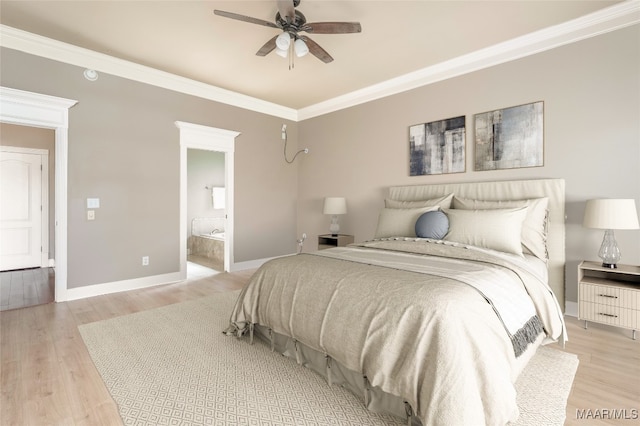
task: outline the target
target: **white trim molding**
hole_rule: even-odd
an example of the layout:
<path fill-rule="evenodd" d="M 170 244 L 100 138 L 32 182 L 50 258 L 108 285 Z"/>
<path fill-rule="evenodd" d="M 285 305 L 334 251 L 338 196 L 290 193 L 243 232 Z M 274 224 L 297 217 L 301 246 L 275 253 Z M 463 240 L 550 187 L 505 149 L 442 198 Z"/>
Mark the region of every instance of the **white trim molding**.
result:
<path fill-rule="evenodd" d="M 182 281 L 178 272 L 119 281 L 73 288 L 67 290 L 67 301 L 74 300 L 108 294 L 145 288 L 156 286 L 162 284 L 169 284 Z"/>
<path fill-rule="evenodd" d="M 180 275 L 183 279 L 187 279 L 187 164 L 187 155 L 188 149 L 196 149 L 221 152 L 225 153 L 225 205 L 226 213 L 224 256 L 224 270 L 230 273 L 234 268 L 234 165 L 235 139 L 241 132 L 232 131 L 184 122 L 176 121 L 175 123 L 180 132 L 180 226 Z"/>
<path fill-rule="evenodd" d="M 565 316 L 570 316 L 575 317 L 577 318 L 579 313 L 578 304 L 577 302 L 567 301 L 565 301 Z"/>
<path fill-rule="evenodd" d="M 7 123 L 36 127 L 55 129 L 55 255 L 56 259 L 55 296 L 55 302 L 67 301 L 67 208 L 68 144 L 68 110 L 75 105 L 77 101 L 13 89 L 0 86 L 0 121 Z"/>
<path fill-rule="evenodd" d="M 253 260 L 235 263 L 233 268 L 231 272 L 253 269 L 257 269 L 265 263 L 272 259 L 276 259 L 278 257 L 273 257 L 269 258 L 255 259 Z"/>
<path fill-rule="evenodd" d="M 233 268 L 231 272 L 246 270 L 253 269 L 257 269 L 265 263 L 271 260 L 283 257 L 294 256 L 297 253 L 290 253 L 292 254 L 285 255 L 266 258 L 257 259 L 235 263 Z"/>
<path fill-rule="evenodd" d="M 627 0 L 576 19 L 553 26 L 446 61 L 384 82 L 297 110 L 148 67 L 0 24 L 0 46 L 137 81 L 257 112 L 295 121 L 300 121 L 399 93 L 514 60 L 640 23 L 640 0 Z"/>

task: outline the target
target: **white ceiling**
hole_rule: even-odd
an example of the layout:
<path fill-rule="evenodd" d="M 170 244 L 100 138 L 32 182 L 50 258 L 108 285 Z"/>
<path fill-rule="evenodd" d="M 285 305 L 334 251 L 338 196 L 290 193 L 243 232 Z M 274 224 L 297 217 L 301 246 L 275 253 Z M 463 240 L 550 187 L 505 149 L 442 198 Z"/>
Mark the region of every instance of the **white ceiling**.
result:
<path fill-rule="evenodd" d="M 221 9 L 273 22 L 277 8 L 275 0 L 247 1 L 94 1 L 21 1 L 1 0 L 0 5 L 0 22 L 4 25 L 81 47 L 293 109 L 305 108 L 423 69 L 577 18 L 616 4 L 615 0 L 596 1 L 568 0 L 435 1 L 365 0 L 346 1 L 302 0 L 298 8 L 310 22 L 335 21 L 356 21 L 362 24 L 362 33 L 338 35 L 310 35 L 313 39 L 334 57 L 333 63 L 325 64 L 311 55 L 295 59 L 294 68 L 289 71 L 288 60 L 271 53 L 263 58 L 254 54 L 265 42 L 278 33 L 276 29 L 215 16 L 212 10 Z"/>

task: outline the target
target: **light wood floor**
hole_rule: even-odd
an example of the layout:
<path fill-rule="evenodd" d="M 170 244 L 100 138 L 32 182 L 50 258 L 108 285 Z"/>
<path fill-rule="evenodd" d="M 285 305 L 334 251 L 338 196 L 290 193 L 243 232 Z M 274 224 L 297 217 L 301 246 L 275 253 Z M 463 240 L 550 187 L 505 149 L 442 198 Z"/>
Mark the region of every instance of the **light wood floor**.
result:
<path fill-rule="evenodd" d="M 61 303 L 54 303 L 0 313 L 0 368 L 1 374 L 0 425 L 120 425 L 121 421 L 116 407 L 92 362 L 77 329 L 79 325 L 207 296 L 217 292 L 229 291 L 242 288 L 254 271 L 247 271 L 210 275 L 203 269 L 199 269 L 185 282 Z M 588 331 L 574 318 L 568 318 L 567 323 L 570 340 L 565 350 L 579 355 L 580 363 L 568 403 L 566 425 L 637 424 L 637 420 L 608 421 L 581 420 L 576 418 L 576 410 L 626 409 L 629 414 L 640 409 L 640 341 L 631 340 L 629 331 L 589 324 Z"/>
<path fill-rule="evenodd" d="M 26 307 L 53 302 L 54 298 L 55 273 L 53 268 L 34 268 L 30 269 L 0 272 L 0 311 Z"/>

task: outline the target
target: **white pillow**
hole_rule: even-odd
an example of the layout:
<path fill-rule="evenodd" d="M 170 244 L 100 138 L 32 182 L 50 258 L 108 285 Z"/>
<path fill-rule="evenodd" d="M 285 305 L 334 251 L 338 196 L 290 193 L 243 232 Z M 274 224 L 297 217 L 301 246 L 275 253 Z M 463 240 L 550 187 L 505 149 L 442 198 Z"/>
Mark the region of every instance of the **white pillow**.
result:
<path fill-rule="evenodd" d="M 385 207 L 388 208 L 402 209 L 413 208 L 418 208 L 434 206 L 438 206 L 442 209 L 446 209 L 450 208 L 454 194 L 452 193 L 445 196 L 433 199 L 422 200 L 412 201 L 402 201 L 389 199 L 385 199 Z"/>
<path fill-rule="evenodd" d="M 376 231 L 375 238 L 400 237 L 416 237 L 415 226 L 417 220 L 424 212 L 438 210 L 439 206 L 431 206 L 429 207 L 396 209 L 398 208 L 383 208 L 380 212 Z"/>
<path fill-rule="evenodd" d="M 527 213 L 523 223 L 521 236 L 523 248 L 525 253 L 531 254 L 543 260 L 548 260 L 547 240 L 548 204 L 549 199 L 545 197 L 535 199 L 515 200 L 503 200 L 499 201 L 487 200 L 477 200 L 460 198 L 456 196 L 453 200 L 452 209 L 478 210 L 514 208 L 527 207 Z"/>
<path fill-rule="evenodd" d="M 523 255 L 521 237 L 523 223 L 527 213 L 527 207 L 509 209 L 472 210 L 450 209 L 444 211 L 449 219 L 449 231 L 444 239 L 450 241 L 471 245 L 514 254 Z"/>

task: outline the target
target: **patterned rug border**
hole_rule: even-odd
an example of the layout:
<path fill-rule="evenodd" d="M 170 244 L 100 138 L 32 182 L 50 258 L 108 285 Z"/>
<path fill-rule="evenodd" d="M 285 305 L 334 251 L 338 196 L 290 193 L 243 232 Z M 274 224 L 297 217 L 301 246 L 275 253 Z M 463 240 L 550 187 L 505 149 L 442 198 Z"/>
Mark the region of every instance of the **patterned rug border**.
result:
<path fill-rule="evenodd" d="M 357 425 L 404 425 L 405 420 L 369 412 L 358 398 L 343 388 L 329 385 L 317 374 L 276 353 L 260 342 L 250 346 L 245 339 L 230 338 L 221 333 L 228 324 L 228 316 L 239 291 L 232 291 L 78 326 L 79 330 L 96 367 L 118 407 L 124 424 L 147 425 L 165 424 L 264 425 L 324 425 L 334 424 Z M 514 425 L 523 426 L 546 425 L 563 425 L 566 413 L 566 404 L 578 364 L 577 356 L 548 347 L 541 347 L 516 382 L 520 417 Z"/>

